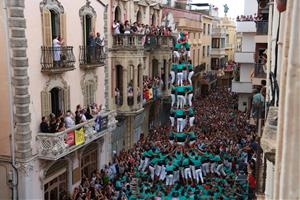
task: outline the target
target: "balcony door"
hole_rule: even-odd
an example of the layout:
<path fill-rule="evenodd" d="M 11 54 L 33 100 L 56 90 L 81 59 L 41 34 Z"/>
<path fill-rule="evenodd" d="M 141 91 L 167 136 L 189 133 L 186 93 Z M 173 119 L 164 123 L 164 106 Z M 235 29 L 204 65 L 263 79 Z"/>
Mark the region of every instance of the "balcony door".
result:
<path fill-rule="evenodd" d="M 154 79 L 154 77 L 159 76 L 159 68 L 158 70 L 159 66 L 158 61 L 157 59 L 153 59 L 152 62 L 152 79 Z"/>
<path fill-rule="evenodd" d="M 97 144 L 94 144 L 94 143 L 87 147 L 87 149 L 82 153 L 81 164 L 81 177 L 85 176 L 87 177 L 91 177 L 92 173 L 94 173 L 97 169 L 98 154 L 97 151 Z"/>
<path fill-rule="evenodd" d="M 59 13 L 55 12 L 54 10 L 50 10 L 51 16 L 51 24 L 52 34 L 52 38 L 57 37 L 55 36 L 60 36 L 60 18 Z"/>
<path fill-rule="evenodd" d="M 89 35 L 92 31 L 93 33 L 92 22 L 92 17 L 89 15 L 84 15 L 83 18 L 83 42 L 84 46 L 88 46 L 88 43 Z"/>
<path fill-rule="evenodd" d="M 57 116 L 60 112 L 64 110 L 64 93 L 63 89 L 56 87 L 55 87 L 50 91 L 51 97 L 51 103 L 52 113 L 53 113 Z"/>

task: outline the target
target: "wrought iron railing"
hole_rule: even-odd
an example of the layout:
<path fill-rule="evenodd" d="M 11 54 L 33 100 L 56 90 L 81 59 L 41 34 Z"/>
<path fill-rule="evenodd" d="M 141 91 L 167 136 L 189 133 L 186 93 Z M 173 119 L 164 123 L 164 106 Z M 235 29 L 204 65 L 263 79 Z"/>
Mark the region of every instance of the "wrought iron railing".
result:
<path fill-rule="evenodd" d="M 256 24 L 257 32 L 256 30 L 257 35 L 267 35 L 268 33 L 268 21 L 266 20 L 262 20 L 264 21 L 257 21 Z"/>
<path fill-rule="evenodd" d="M 143 39 L 144 35 L 140 35 L 122 34 L 116 34 L 118 35 L 113 35 L 113 46 L 115 47 L 122 48 L 143 48 Z"/>
<path fill-rule="evenodd" d="M 115 128 L 116 124 L 115 116 L 115 112 L 111 111 L 112 112 L 107 112 L 96 116 L 92 119 L 60 132 L 54 133 L 38 133 L 37 136 L 38 149 L 37 147 L 39 157 L 43 159 L 52 160 L 56 160 L 66 155 L 99 138 L 109 129 L 109 132 Z"/>
<path fill-rule="evenodd" d="M 104 63 L 105 59 L 104 47 L 102 46 L 98 47 L 80 46 L 80 48 L 79 61 L 81 65 L 95 64 L 99 64 Z"/>
<path fill-rule="evenodd" d="M 71 46 L 51 47 L 43 46 L 41 48 L 41 60 L 42 70 L 44 70 L 48 71 L 53 69 L 54 70 L 68 68 L 74 68 L 75 58 L 75 57 L 73 53 L 73 47 Z"/>
<path fill-rule="evenodd" d="M 255 64 L 254 77 L 257 78 L 264 78 L 266 77 L 266 73 L 264 71 L 264 65 L 262 64 Z"/>

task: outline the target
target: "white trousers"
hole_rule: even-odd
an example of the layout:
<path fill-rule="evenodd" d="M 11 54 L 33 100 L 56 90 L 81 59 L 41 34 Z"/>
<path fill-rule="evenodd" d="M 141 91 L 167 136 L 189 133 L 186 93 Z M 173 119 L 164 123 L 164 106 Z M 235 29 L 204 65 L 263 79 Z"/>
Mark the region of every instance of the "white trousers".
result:
<path fill-rule="evenodd" d="M 194 71 L 190 71 L 192 72 L 189 72 L 188 77 L 189 84 L 192 85 L 192 79 L 191 79 L 194 73 Z"/>
<path fill-rule="evenodd" d="M 192 127 L 193 127 L 194 123 L 194 121 L 195 117 L 189 117 L 189 126 Z"/>
<path fill-rule="evenodd" d="M 169 186 L 173 184 L 173 174 L 170 174 L 166 176 L 166 185 Z"/>
<path fill-rule="evenodd" d="M 175 103 L 175 94 L 171 94 L 171 106 L 173 107 Z"/>
<path fill-rule="evenodd" d="M 203 175 L 206 176 L 210 171 L 210 166 L 209 165 L 211 164 L 207 163 L 203 163 L 205 164 L 202 164 L 202 170 L 203 168 L 202 172 L 203 170 Z"/>
<path fill-rule="evenodd" d="M 221 164 L 219 164 L 216 169 L 216 173 L 220 176 L 220 175 L 225 176 L 226 176 L 226 174 L 224 170 L 224 166 L 223 163 Z"/>
<path fill-rule="evenodd" d="M 160 175 L 162 167 L 160 165 L 156 165 L 155 168 L 155 174 L 158 178 Z"/>
<path fill-rule="evenodd" d="M 171 79 L 171 83 L 173 84 L 175 80 L 175 72 L 174 71 L 170 71 Z"/>
<path fill-rule="evenodd" d="M 144 163 L 142 170 L 142 171 L 146 171 L 144 170 L 148 167 L 149 163 L 149 159 L 150 158 L 146 157 Z"/>
<path fill-rule="evenodd" d="M 179 181 L 179 175 L 180 177 L 179 173 L 180 175 L 179 170 L 178 170 L 174 172 L 174 176 L 173 183 L 174 185 L 174 183 Z"/>
<path fill-rule="evenodd" d="M 151 166 L 149 166 L 149 169 L 152 181 L 154 180 L 154 174 L 155 168 Z"/>
<path fill-rule="evenodd" d="M 191 169 L 189 168 L 185 168 L 184 171 L 184 175 L 185 179 L 192 179 Z"/>
<path fill-rule="evenodd" d="M 195 172 L 196 176 L 196 181 L 198 185 L 199 182 L 199 178 L 201 181 L 201 183 L 204 183 L 202 172 L 202 170 L 201 169 L 197 169 Z"/>
<path fill-rule="evenodd" d="M 184 127 L 184 119 L 182 118 L 177 118 L 177 132 L 182 132 Z"/>
<path fill-rule="evenodd" d="M 196 179 L 196 175 L 195 166 L 194 165 L 190 165 L 190 167 L 192 174 L 193 179 Z"/>
<path fill-rule="evenodd" d="M 211 173 L 215 173 L 216 171 L 216 163 L 214 162 L 212 163 L 211 163 L 210 167 L 210 171 Z"/>
<path fill-rule="evenodd" d="M 192 103 L 193 93 L 189 93 L 191 94 L 188 94 L 188 103 L 190 107 L 192 107 Z"/>
<path fill-rule="evenodd" d="M 183 84 L 183 72 L 178 72 L 177 75 L 177 85 L 178 85 L 182 86 Z"/>
<path fill-rule="evenodd" d="M 162 166 L 161 169 L 161 171 L 159 179 L 163 181 L 166 177 L 166 173 L 165 168 L 166 170 L 165 166 Z"/>
<path fill-rule="evenodd" d="M 175 121 L 174 117 L 170 117 L 172 116 L 169 117 L 171 122 L 171 126 L 174 127 L 174 123 Z"/>
<path fill-rule="evenodd" d="M 140 164 L 138 168 L 139 171 L 143 168 L 145 160 L 146 159 L 141 159 L 140 162 Z"/>
<path fill-rule="evenodd" d="M 186 101 L 185 96 L 181 95 L 177 95 L 177 108 L 182 108 L 183 110 L 185 103 L 186 105 Z"/>

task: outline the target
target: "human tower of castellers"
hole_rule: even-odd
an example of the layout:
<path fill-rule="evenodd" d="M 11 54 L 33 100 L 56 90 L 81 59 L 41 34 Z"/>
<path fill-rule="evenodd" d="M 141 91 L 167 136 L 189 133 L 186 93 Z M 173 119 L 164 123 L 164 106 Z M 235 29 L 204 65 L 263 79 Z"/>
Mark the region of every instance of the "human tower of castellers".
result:
<path fill-rule="evenodd" d="M 154 146 L 149 148 L 143 153 L 138 170 L 143 173 L 149 169 L 151 179 L 155 184 L 159 182 L 165 185 L 169 194 L 172 194 L 172 198 L 180 197 L 182 195 L 177 192 L 183 192 L 180 190 L 185 190 L 184 194 L 188 195 L 188 192 L 193 192 L 197 189 L 201 190 L 205 181 L 204 178 L 209 174 L 215 174 L 219 177 L 226 176 L 223 163 L 219 155 L 215 155 L 211 153 L 204 152 L 195 144 L 196 140 L 196 136 L 193 128 L 194 126 L 194 111 L 192 103 L 193 94 L 192 77 L 194 73 L 192 65 L 189 60 L 190 56 L 190 46 L 187 39 L 188 32 L 180 32 L 173 54 L 173 62 L 170 74 L 171 74 L 171 108 L 170 112 L 171 130 L 169 136 L 169 141 L 173 147 L 171 152 L 166 152 Z M 181 185 L 185 185 L 189 189 L 183 189 Z M 163 193 L 160 197 L 164 197 Z M 177 185 L 179 187 L 173 187 Z M 204 195 L 199 193 L 198 195 Z"/>

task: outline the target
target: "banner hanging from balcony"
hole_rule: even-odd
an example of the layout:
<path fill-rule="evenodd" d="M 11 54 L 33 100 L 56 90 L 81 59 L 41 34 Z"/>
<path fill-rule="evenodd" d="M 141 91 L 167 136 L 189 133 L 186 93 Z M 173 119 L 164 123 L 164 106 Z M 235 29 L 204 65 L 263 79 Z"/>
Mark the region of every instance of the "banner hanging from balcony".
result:
<path fill-rule="evenodd" d="M 77 145 L 81 144 L 85 142 L 84 129 L 82 128 L 78 130 L 75 130 L 75 145 Z"/>
<path fill-rule="evenodd" d="M 72 131 L 67 133 L 66 144 L 70 145 L 70 146 L 75 144 L 75 133 L 76 132 Z"/>

